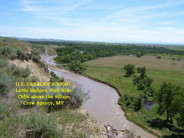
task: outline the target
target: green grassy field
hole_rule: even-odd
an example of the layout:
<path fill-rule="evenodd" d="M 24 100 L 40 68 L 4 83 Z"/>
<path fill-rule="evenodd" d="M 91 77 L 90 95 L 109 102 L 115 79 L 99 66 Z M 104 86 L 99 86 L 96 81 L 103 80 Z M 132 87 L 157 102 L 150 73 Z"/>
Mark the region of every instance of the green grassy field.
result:
<path fill-rule="evenodd" d="M 154 80 L 153 83 L 153 87 L 156 89 L 160 88 L 159 87 L 164 81 L 173 83 L 179 85 L 184 86 L 184 60 L 176 61 L 167 58 L 161 59 L 156 59 L 156 57 L 152 56 L 144 56 L 140 58 L 138 58 L 134 56 L 113 56 L 115 57 L 111 57 L 101 58 L 89 61 L 85 63 L 88 66 L 86 71 L 85 72 L 86 75 L 111 84 L 117 88 L 120 92 L 123 96 L 123 94 L 127 94 L 133 96 L 137 96 L 142 93 L 143 93 L 143 91 L 139 91 L 135 85 L 133 85 L 132 81 L 132 77 L 128 78 L 124 76 L 125 72 L 122 67 L 127 64 L 133 64 L 137 67 L 140 67 L 145 66 L 147 70 L 147 75 Z M 142 108 L 139 112 L 135 112 L 132 110 L 128 108 L 124 107 L 125 112 L 126 110 L 126 115 L 128 119 L 141 126 L 147 130 L 157 134 L 160 135 L 170 135 L 175 133 L 171 131 L 170 131 L 166 128 L 159 129 L 157 128 L 151 128 L 149 125 L 148 120 L 151 120 L 159 117 L 156 113 L 156 109 L 157 105 L 155 105 L 152 109 L 148 109 Z M 160 118 L 164 119 L 165 115 Z"/>
<path fill-rule="evenodd" d="M 120 90 L 121 93 L 124 94 L 126 93 L 130 95 L 135 96 L 139 94 L 141 92 L 136 90 L 136 86 L 132 85 L 132 78 L 128 78 L 124 77 L 125 72 L 122 67 L 126 64 L 133 64 L 137 67 L 140 67 L 145 66 L 147 70 L 147 75 L 153 79 L 154 80 L 153 85 L 157 89 L 161 84 L 164 81 L 173 83 L 178 84 L 182 86 L 184 86 L 184 60 L 178 61 L 173 61 L 169 59 L 156 59 L 155 57 L 151 56 L 147 56 L 140 58 L 139 58 L 132 56 L 117 56 L 113 57 L 101 58 L 89 61 L 85 63 L 88 67 L 84 74 L 86 74 L 97 79 L 110 83 Z"/>

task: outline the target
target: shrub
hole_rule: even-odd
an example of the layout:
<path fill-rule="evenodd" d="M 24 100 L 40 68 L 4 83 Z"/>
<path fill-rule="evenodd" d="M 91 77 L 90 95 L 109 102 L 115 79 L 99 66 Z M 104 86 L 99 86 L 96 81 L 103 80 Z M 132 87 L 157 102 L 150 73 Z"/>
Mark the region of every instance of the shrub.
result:
<path fill-rule="evenodd" d="M 32 55 L 32 60 L 36 63 L 38 63 L 40 60 L 41 59 L 39 55 Z"/>
<path fill-rule="evenodd" d="M 141 79 L 138 83 L 137 88 L 137 90 L 143 90 L 145 87 L 144 80 Z"/>
<path fill-rule="evenodd" d="M 56 137 L 54 138 L 63 137 L 63 133 L 64 134 L 62 130 L 57 129 L 56 123 L 57 125 L 56 119 L 52 116 L 41 115 L 33 113 L 30 117 L 28 121 L 27 122 L 27 128 L 32 131 L 27 131 L 26 133 L 26 137 L 33 138 L 43 137 L 45 138 Z"/>
<path fill-rule="evenodd" d="M 79 108 L 82 104 L 88 97 L 88 93 L 84 93 L 80 90 L 82 89 L 76 89 L 78 88 L 74 89 L 73 90 L 73 91 L 68 93 L 64 93 L 61 95 L 65 96 L 69 96 L 71 98 L 67 99 L 63 99 L 64 103 L 63 105 L 58 105 L 48 106 L 48 112 L 55 111 L 63 108 L 66 107 L 73 109 Z M 56 104 L 57 101 L 61 101 L 61 99 L 59 99 L 55 98 L 55 95 L 54 98 L 49 98 L 48 101 L 48 102 L 52 102 Z"/>
<path fill-rule="evenodd" d="M 38 81 L 38 78 L 35 76 L 28 76 L 30 77 L 26 77 L 28 78 L 24 81 L 29 82 L 34 82 Z"/>
<path fill-rule="evenodd" d="M 9 65 L 9 63 L 4 60 L 0 59 L 0 68 L 1 68 L 5 67 Z"/>
<path fill-rule="evenodd" d="M 142 55 L 143 57 L 143 53 L 139 52 L 137 52 L 136 57 L 141 58 Z"/>
<path fill-rule="evenodd" d="M 140 110 L 142 107 L 142 98 L 140 97 L 136 98 L 135 99 L 134 108 L 134 112 L 135 110 L 136 112 Z"/>
<path fill-rule="evenodd" d="M 158 56 L 155 58 L 160 59 L 161 59 L 161 56 Z"/>
<path fill-rule="evenodd" d="M 13 59 L 17 58 L 16 57 L 16 51 L 12 48 L 7 46 L 5 47 L 1 47 L 0 50 L 0 54 L 6 58 Z"/>
<path fill-rule="evenodd" d="M 13 71 L 13 75 L 23 77 L 28 77 L 26 76 L 30 75 L 31 71 L 29 68 L 30 67 L 23 68 L 17 67 L 14 65 L 11 66 L 11 67 Z"/>
<path fill-rule="evenodd" d="M 17 59 L 19 59 L 23 61 L 23 60 L 28 58 L 27 57 L 26 55 L 22 50 L 18 49 L 16 53 L 17 55 Z"/>
<path fill-rule="evenodd" d="M 82 92 L 82 90 L 78 88 L 79 89 L 76 88 L 72 91 L 74 92 L 69 93 L 69 96 L 72 98 L 68 99 L 69 100 L 65 102 L 70 105 L 71 108 L 79 108 L 82 104 L 88 97 L 88 93 L 86 93 Z"/>
<path fill-rule="evenodd" d="M 5 73 L 1 71 L 0 72 L 0 93 L 3 94 L 6 92 L 4 91 L 8 91 L 11 87 L 12 82 L 12 78 Z"/>
<path fill-rule="evenodd" d="M 26 77 L 30 75 L 31 73 L 31 71 L 29 67 L 24 68 L 26 69 L 22 69 L 22 75 L 20 76 L 25 77 Z"/>
<path fill-rule="evenodd" d="M 52 77 L 51 76 L 50 82 L 64 82 L 64 78 L 62 78 L 58 77 L 53 71 L 50 73 Z"/>
<path fill-rule="evenodd" d="M 142 97 L 138 96 L 140 97 L 136 97 L 130 96 L 126 94 L 125 95 L 120 97 L 118 101 L 118 104 L 122 106 L 122 107 L 125 106 L 129 108 L 134 110 L 135 111 L 139 111 L 142 107 Z"/>
<path fill-rule="evenodd" d="M 3 104 L 0 104 L 0 120 L 4 119 L 5 117 L 9 115 L 7 106 Z"/>
<path fill-rule="evenodd" d="M 148 87 L 144 89 L 144 94 L 146 94 L 148 96 L 154 96 L 155 90 L 153 87 Z"/>

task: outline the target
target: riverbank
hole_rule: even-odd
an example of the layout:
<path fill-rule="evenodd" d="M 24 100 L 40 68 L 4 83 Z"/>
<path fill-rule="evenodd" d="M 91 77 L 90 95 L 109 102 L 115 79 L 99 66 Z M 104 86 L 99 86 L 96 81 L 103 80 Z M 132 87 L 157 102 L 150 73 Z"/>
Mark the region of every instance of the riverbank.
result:
<path fill-rule="evenodd" d="M 148 132 L 158 137 L 162 136 L 158 134 L 154 132 L 154 131 L 147 127 L 143 125 L 139 122 L 138 121 L 131 118 L 128 114 L 133 113 L 130 111 L 128 111 L 128 108 L 124 108 L 126 107 L 122 108 L 122 109 L 125 113 L 126 118 L 133 123 L 139 126 Z M 118 95 L 121 96 L 122 95 L 118 89 L 116 87 L 109 83 L 98 79 L 92 77 L 86 74 L 83 75 L 93 80 L 107 85 L 113 88 L 117 91 Z"/>
<path fill-rule="evenodd" d="M 63 72 L 63 70 L 59 70 L 51 69 L 57 75 L 61 77 L 63 77 L 78 83 L 81 84 L 83 91 L 88 92 L 89 92 L 90 99 L 87 100 L 82 107 L 83 109 L 87 110 L 89 114 L 102 124 L 106 125 L 110 124 L 114 128 L 120 130 L 125 130 L 127 129 L 136 134 L 134 135 L 140 136 L 143 138 L 153 138 L 155 137 L 138 126 L 130 122 L 126 119 L 125 114 L 121 108 L 117 103 L 118 99 L 119 99 L 119 95 L 114 87 L 100 82 L 91 78 L 83 76 L 68 71 Z M 47 63 L 51 61 L 49 58 L 45 59 Z"/>

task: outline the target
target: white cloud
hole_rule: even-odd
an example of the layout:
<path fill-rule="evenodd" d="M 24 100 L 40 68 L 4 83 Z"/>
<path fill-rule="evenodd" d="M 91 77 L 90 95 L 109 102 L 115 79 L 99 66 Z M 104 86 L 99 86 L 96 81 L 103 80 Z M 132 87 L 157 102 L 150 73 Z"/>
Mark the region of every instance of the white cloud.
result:
<path fill-rule="evenodd" d="M 21 11 L 28 12 L 32 13 L 38 16 L 46 15 L 44 16 L 53 15 L 61 15 L 65 14 L 70 11 L 74 10 L 81 6 L 82 6 L 91 2 L 93 0 L 74 0 L 70 2 L 64 1 L 60 0 L 62 1 L 45 1 L 37 0 L 39 1 L 27 0 L 21 0 L 20 4 L 19 4 L 21 8 L 20 9 Z"/>

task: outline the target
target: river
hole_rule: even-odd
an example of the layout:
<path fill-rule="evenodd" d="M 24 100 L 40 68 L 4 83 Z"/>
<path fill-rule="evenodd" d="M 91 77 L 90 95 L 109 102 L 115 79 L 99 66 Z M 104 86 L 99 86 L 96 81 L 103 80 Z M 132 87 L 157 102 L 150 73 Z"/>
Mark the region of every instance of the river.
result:
<path fill-rule="evenodd" d="M 83 104 L 81 108 L 85 110 L 94 118 L 103 125 L 108 125 L 108 124 L 112 126 L 116 129 L 121 130 L 127 129 L 131 131 L 137 136 L 141 136 L 141 138 L 155 138 L 155 136 L 142 129 L 142 128 L 127 120 L 124 112 L 118 104 L 118 100 L 119 96 L 116 90 L 113 88 L 107 85 L 93 80 L 89 78 L 66 70 L 56 69 L 49 67 L 49 71 L 53 71 L 54 73 L 60 77 L 63 77 L 75 83 L 79 84 L 84 92 L 88 92 L 90 98 Z M 51 66 L 56 66 L 52 59 L 56 56 L 45 56 L 43 60 L 48 64 L 53 65 Z"/>

